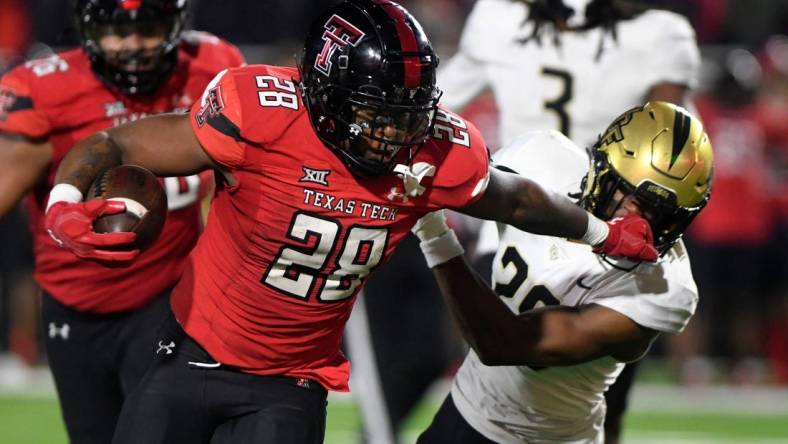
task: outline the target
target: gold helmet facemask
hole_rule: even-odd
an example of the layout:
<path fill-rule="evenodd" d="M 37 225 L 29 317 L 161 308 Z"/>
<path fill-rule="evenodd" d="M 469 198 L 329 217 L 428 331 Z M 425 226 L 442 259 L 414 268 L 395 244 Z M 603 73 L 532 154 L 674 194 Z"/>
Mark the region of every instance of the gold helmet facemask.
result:
<path fill-rule="evenodd" d="M 683 108 L 664 102 L 652 102 L 625 112 L 612 123 L 590 150 L 590 167 L 582 185 L 581 205 L 596 216 L 609 221 L 627 196 L 634 196 L 644 217 L 648 220 L 654 235 L 655 245 L 661 255 L 667 252 L 709 200 L 713 169 L 712 147 L 700 121 Z M 616 191 L 620 191 L 624 197 L 615 200 Z"/>

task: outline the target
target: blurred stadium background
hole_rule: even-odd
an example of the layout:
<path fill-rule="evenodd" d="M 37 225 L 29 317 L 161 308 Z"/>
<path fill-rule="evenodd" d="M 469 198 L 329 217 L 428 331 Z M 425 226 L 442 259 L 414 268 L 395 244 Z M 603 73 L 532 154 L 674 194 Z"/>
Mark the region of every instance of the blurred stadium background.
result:
<path fill-rule="evenodd" d="M 704 59 L 700 85 L 694 98 L 702 120 L 721 129 L 711 133 L 717 165 L 712 202 L 687 236 L 701 297 L 699 310 L 687 331 L 675 338 L 663 339 L 646 359 L 631 398 L 631 411 L 625 422 L 624 441 L 628 443 L 788 443 L 788 36 L 788 0 L 651 0 L 652 4 L 687 15 L 695 28 Z M 0 224 L 0 443 L 66 443 L 52 384 L 41 347 L 36 287 L 30 277 L 31 257 L 24 212 L 23 207 Z M 192 0 L 191 27 L 221 35 L 241 47 L 250 63 L 294 64 L 307 26 L 314 13 L 330 2 L 314 0 Z M 77 45 L 68 0 L 0 0 L 0 73 L 24 61 Z M 403 4 L 420 19 L 444 59 L 452 54 L 473 0 L 402 0 Z M 332 395 L 329 400 L 327 443 L 359 442 L 360 422 L 358 408 L 349 395 Z M 406 423 L 406 438 L 412 441 L 426 426 L 448 387 L 446 382 L 438 384 Z M 491 97 L 482 97 L 464 113 L 483 130 L 493 150 L 496 146 L 496 112 Z"/>

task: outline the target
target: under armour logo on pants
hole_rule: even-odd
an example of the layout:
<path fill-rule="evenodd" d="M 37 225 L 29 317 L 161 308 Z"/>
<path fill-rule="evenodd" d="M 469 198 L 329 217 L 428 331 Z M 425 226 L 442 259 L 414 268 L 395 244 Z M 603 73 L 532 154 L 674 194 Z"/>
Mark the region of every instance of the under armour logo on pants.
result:
<path fill-rule="evenodd" d="M 167 355 L 171 354 L 173 353 L 172 348 L 176 347 L 174 341 L 170 341 L 170 343 L 168 344 L 163 344 L 163 341 L 160 340 L 158 343 L 158 348 L 155 354 L 159 354 L 162 350 L 165 350 Z"/>
<path fill-rule="evenodd" d="M 53 322 L 48 323 L 48 334 L 51 339 L 53 339 L 59 336 L 64 340 L 68 340 L 70 330 L 70 326 L 65 322 L 60 328 Z"/>

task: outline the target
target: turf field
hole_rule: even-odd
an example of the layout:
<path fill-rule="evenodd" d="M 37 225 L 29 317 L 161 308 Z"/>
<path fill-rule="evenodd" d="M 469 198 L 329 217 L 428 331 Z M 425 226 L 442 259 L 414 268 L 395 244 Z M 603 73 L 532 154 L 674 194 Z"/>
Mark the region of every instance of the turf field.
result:
<path fill-rule="evenodd" d="M 788 444 L 788 390 L 710 390 L 697 391 L 648 386 L 639 388 L 633 395 L 633 410 L 626 420 L 625 442 L 629 444 L 694 444 L 719 443 Z M 50 393 L 0 393 L 0 444 L 58 444 L 66 442 L 56 401 Z M 332 444 L 356 444 L 359 425 L 358 411 L 350 398 L 341 396 L 330 398 L 326 442 Z M 434 396 L 416 412 L 406 426 L 406 442 L 414 442 L 417 435 L 428 423 L 438 401 Z"/>

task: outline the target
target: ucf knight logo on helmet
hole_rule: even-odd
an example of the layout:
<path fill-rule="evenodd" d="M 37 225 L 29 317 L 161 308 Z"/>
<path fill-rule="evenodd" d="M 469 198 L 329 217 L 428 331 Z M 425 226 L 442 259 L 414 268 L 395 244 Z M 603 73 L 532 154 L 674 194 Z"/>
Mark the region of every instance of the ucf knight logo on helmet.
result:
<path fill-rule="evenodd" d="M 324 43 L 322 50 L 315 60 L 314 67 L 320 72 L 328 76 L 332 66 L 331 58 L 336 50 L 348 44 L 354 46 L 366 35 L 361 30 L 344 19 L 334 14 L 328 20 L 324 25 L 325 31 L 322 36 Z"/>

